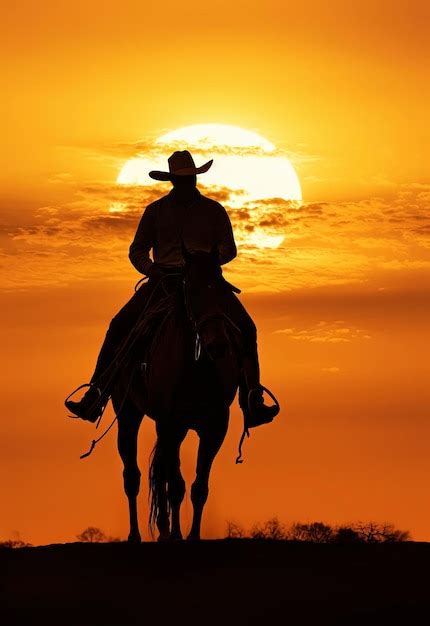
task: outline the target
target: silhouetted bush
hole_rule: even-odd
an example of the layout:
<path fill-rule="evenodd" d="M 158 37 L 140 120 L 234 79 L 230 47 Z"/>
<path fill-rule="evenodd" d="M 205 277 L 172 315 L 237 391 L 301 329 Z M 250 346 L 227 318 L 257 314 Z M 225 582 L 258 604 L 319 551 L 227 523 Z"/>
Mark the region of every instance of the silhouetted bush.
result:
<path fill-rule="evenodd" d="M 341 526 L 336 528 L 334 534 L 332 538 L 332 543 L 354 543 L 363 542 L 363 538 L 361 536 L 357 531 L 350 527 L 346 526 Z"/>
<path fill-rule="evenodd" d="M 333 528 L 321 522 L 315 522 L 310 524 L 306 524 L 296 523 L 292 525 L 288 533 L 288 538 L 292 540 L 301 541 L 309 541 L 317 543 L 330 543 L 334 534 Z"/>
<path fill-rule="evenodd" d="M 0 542 L 0 547 L 11 548 L 17 548 L 30 547 L 33 545 L 30 543 L 28 543 L 21 540 L 8 540 Z"/>
<path fill-rule="evenodd" d="M 365 523 L 359 522 L 351 525 L 331 526 L 322 522 L 316 522 L 305 524 L 296 522 L 287 528 L 275 517 L 262 524 L 255 524 L 248 533 L 239 525 L 229 522 L 227 526 L 227 538 L 232 539 L 241 539 L 241 538 L 303 541 L 315 543 L 368 543 L 399 542 L 411 540 L 409 532 L 396 529 L 392 524 L 369 522 Z"/>
<path fill-rule="evenodd" d="M 78 541 L 85 543 L 104 543 L 119 542 L 122 540 L 119 538 L 106 536 L 104 532 L 99 528 L 90 526 L 80 533 L 77 537 Z"/>
<path fill-rule="evenodd" d="M 286 529 L 279 521 L 277 518 L 272 518 L 262 525 L 254 525 L 250 533 L 250 537 L 254 539 L 284 540 L 288 538 L 288 534 Z"/>
<path fill-rule="evenodd" d="M 231 522 L 227 522 L 227 533 L 226 538 L 231 539 L 236 539 L 245 537 L 245 532 L 243 528 L 239 525 L 235 523 Z"/>

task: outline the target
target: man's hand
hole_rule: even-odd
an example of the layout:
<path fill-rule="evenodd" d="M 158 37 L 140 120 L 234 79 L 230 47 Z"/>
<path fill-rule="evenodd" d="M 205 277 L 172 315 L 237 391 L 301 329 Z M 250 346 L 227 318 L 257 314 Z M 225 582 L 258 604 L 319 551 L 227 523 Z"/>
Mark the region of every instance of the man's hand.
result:
<path fill-rule="evenodd" d="M 163 271 L 157 263 L 152 263 L 151 267 L 150 267 L 147 275 L 150 281 L 156 282 L 164 276 L 164 272 Z"/>

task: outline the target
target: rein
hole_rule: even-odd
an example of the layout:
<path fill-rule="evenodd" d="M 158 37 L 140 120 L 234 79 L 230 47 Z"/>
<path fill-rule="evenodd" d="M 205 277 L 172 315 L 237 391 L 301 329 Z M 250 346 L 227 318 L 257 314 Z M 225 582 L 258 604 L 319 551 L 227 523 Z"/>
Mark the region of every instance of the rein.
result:
<path fill-rule="evenodd" d="M 200 358 L 202 347 L 201 339 L 199 330 L 208 322 L 213 319 L 223 319 L 229 323 L 239 334 L 241 330 L 227 314 L 223 312 L 209 313 L 203 316 L 198 320 L 196 320 L 187 297 L 186 288 L 186 278 L 184 275 L 183 280 L 183 294 L 187 316 L 193 327 L 195 332 L 195 342 L 194 357 L 196 362 Z M 242 291 L 227 281 L 222 277 L 224 284 L 229 288 L 236 293 L 240 293 Z"/>
<path fill-rule="evenodd" d="M 222 312 L 223 313 L 218 313 L 208 314 L 204 316 L 197 322 L 195 322 L 197 330 L 199 329 L 208 321 L 212 319 L 216 319 L 220 318 L 226 320 L 236 331 L 241 332 L 239 327 L 235 323 L 228 315 Z"/>

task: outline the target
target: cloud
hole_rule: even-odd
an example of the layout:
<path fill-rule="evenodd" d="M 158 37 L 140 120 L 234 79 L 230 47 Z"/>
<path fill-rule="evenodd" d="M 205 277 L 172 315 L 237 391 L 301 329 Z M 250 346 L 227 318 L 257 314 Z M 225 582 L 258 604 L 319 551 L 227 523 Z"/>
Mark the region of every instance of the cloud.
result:
<path fill-rule="evenodd" d="M 398 193 L 388 198 L 371 198 L 354 202 L 332 202 L 310 203 L 299 206 L 281 198 L 246 201 L 240 206 L 231 201 L 233 191 L 226 187 L 209 188 L 199 184 L 201 192 L 219 201 L 229 212 L 240 254 L 226 269 L 231 279 L 247 291 L 283 292 L 297 289 L 378 281 L 383 286 L 387 272 L 413 272 L 430 268 L 430 213 L 427 187 L 419 184 L 399 188 Z M 25 221 L 16 224 L 10 223 L 0 231 L 2 274 L 2 286 L 22 286 L 53 280 L 81 280 L 83 276 L 121 278 L 129 266 L 128 249 L 141 215 L 148 204 L 169 191 L 160 189 L 159 185 L 137 186 L 89 182 L 83 185 L 67 183 L 70 201 L 41 207 Z M 273 244 L 281 241 L 279 247 L 258 248 L 263 241 Z"/>
<path fill-rule="evenodd" d="M 285 147 L 276 147 L 270 151 L 260 146 L 224 145 L 218 142 L 213 143 L 210 137 L 202 138 L 197 141 L 190 142 L 188 148 L 194 156 L 201 156 L 206 157 L 211 153 L 215 156 L 261 156 L 284 157 L 295 163 L 307 163 L 319 160 L 318 156 L 309 154 L 302 151 L 292 151 Z M 181 140 L 166 142 L 159 142 L 154 138 L 130 142 L 118 142 L 107 144 L 101 144 L 80 148 L 90 154 L 109 156 L 120 159 L 126 159 L 143 157 L 151 159 L 164 158 L 177 150 L 186 150 L 185 142 Z"/>
<path fill-rule="evenodd" d="M 367 331 L 360 329 L 356 327 L 346 326 L 344 320 L 338 320 L 333 322 L 321 321 L 311 327 L 301 329 L 297 328 L 285 328 L 274 331 L 275 334 L 282 334 L 294 340 L 307 341 L 314 343 L 330 343 L 334 344 L 349 343 L 356 340 L 366 340 L 371 338 Z"/>

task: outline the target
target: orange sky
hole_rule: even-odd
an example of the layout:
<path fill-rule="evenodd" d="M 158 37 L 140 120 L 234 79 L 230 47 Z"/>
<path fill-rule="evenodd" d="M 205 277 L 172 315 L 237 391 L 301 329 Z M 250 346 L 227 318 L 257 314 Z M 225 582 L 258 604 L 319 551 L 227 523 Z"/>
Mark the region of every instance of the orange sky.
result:
<path fill-rule="evenodd" d="M 122 493 L 120 464 L 113 435 L 85 462 L 78 458 L 93 436 L 92 425 L 67 420 L 62 400 L 73 387 L 88 378 L 108 322 L 131 294 L 138 276 L 126 257 L 139 217 L 148 200 L 168 192 L 168 184 L 129 189 L 114 184 L 125 160 L 168 130 L 199 123 L 231 124 L 256 131 L 289 155 L 302 184 L 303 204 L 299 210 L 277 197 L 250 207 L 251 218 L 229 206 L 229 189 L 213 190 L 230 212 L 237 237 L 251 220 L 257 229 L 262 218 L 286 238 L 278 249 L 239 247 L 239 255 L 226 270 L 227 277 L 244 289 L 243 300 L 257 322 L 264 383 L 277 393 L 284 409 L 274 425 L 256 430 L 247 445 L 245 465 L 233 465 L 241 424 L 235 404 L 229 434 L 215 465 L 204 528 L 205 536 L 221 536 L 227 519 L 249 525 L 277 514 L 284 522 L 324 520 L 336 524 L 360 519 L 392 522 L 411 531 L 415 539 L 430 540 L 430 514 L 425 502 L 430 477 L 428 359 L 430 232 L 428 25 L 430 11 L 426 2 L 302 2 L 292 7 L 281 1 L 190 3 L 180 9 L 174 2 L 57 2 L 24 2 L 3 7 L 0 57 L 2 89 L 0 116 L 2 143 L 0 177 L 1 342 L 3 358 L 0 433 L 3 513 L 0 522 L 0 540 L 17 536 L 36 543 L 70 540 L 87 525 L 99 525 L 109 534 L 126 536 L 128 510 Z M 148 421 L 141 432 L 141 469 L 145 472 L 154 429 Z M 183 454 L 184 474 L 191 479 L 196 439 L 192 434 Z M 116 201 L 126 203 L 122 215 L 109 215 L 109 206 Z M 146 484 L 141 495 L 142 526 L 146 528 Z M 184 521 L 191 519 L 191 504 L 184 504 Z"/>

